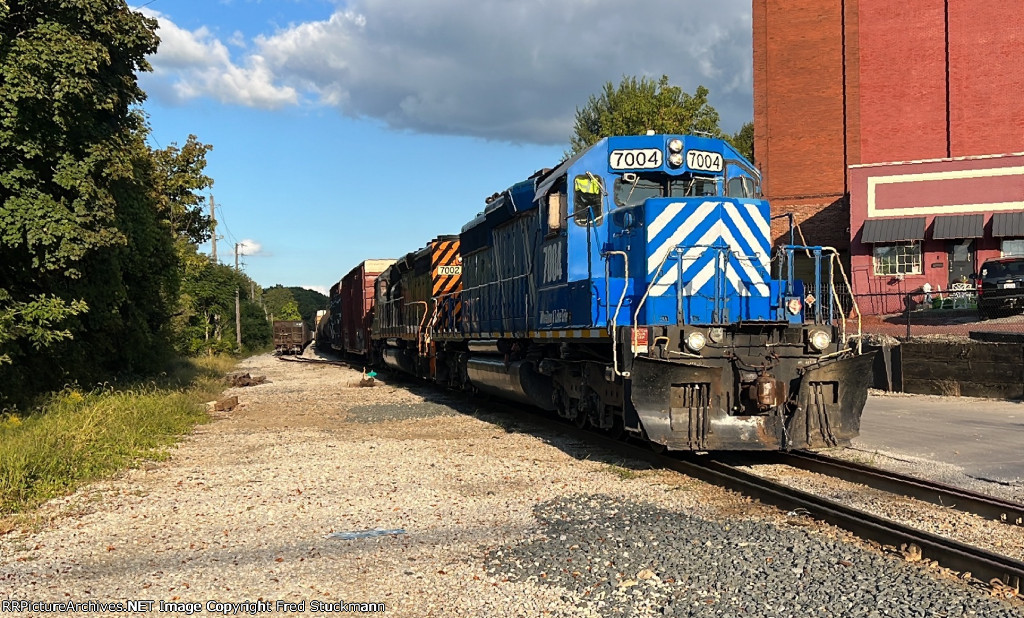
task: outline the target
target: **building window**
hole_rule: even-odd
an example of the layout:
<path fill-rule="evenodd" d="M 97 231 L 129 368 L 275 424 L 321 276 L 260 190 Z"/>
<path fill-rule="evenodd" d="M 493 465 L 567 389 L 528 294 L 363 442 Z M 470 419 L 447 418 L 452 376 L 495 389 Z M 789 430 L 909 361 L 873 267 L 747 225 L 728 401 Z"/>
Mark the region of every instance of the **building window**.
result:
<path fill-rule="evenodd" d="M 1024 239 L 1015 239 L 1011 240 L 1003 240 L 1001 244 L 1002 257 L 1013 257 L 1024 256 Z"/>
<path fill-rule="evenodd" d="M 877 245 L 873 246 L 874 275 L 922 274 L 922 251 L 920 243 L 891 245 Z"/>

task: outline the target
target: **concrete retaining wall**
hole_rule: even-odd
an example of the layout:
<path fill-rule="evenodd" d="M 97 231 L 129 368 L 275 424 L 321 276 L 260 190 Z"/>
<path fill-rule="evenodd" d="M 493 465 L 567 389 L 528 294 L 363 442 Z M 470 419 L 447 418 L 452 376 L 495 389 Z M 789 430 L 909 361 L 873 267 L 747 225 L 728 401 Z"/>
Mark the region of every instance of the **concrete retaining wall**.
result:
<path fill-rule="evenodd" d="M 874 386 L 881 389 L 923 394 L 1001 398 L 1024 398 L 1024 345 L 1016 343 L 909 341 L 898 346 L 880 347 L 876 357 Z"/>

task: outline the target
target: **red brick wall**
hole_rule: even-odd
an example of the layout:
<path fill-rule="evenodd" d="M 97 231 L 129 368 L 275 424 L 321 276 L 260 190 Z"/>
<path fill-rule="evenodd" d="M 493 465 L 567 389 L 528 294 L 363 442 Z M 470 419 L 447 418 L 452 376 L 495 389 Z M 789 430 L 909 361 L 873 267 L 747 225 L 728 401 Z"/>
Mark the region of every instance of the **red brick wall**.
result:
<path fill-rule="evenodd" d="M 845 246 L 848 242 L 846 217 L 835 218 L 836 203 L 845 193 L 843 98 L 842 17 L 841 3 L 822 3 L 818 0 L 753 0 L 755 154 L 764 178 L 763 191 L 772 204 L 773 213 L 795 212 L 809 243 Z M 772 231 L 778 240 L 788 228 L 784 221 L 776 221 Z M 822 209 L 832 210 L 832 216 L 823 216 Z"/>
<path fill-rule="evenodd" d="M 952 0 L 949 4 L 950 72 L 950 97 L 952 157 L 1024 151 L 1024 42 L 1024 3 L 1018 1 L 1001 3 L 979 7 L 976 3 Z"/>
<path fill-rule="evenodd" d="M 945 18 L 943 0 L 859 0 L 860 50 L 860 78 L 861 163 L 872 163 L 947 157 L 946 109 Z"/>

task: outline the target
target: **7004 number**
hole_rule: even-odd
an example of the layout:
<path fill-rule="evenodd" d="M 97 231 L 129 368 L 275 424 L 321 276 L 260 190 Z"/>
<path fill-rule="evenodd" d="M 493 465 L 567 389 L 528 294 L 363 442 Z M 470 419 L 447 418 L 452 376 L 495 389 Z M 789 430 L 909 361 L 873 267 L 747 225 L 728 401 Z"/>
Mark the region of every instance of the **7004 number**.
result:
<path fill-rule="evenodd" d="M 662 153 L 660 149 L 654 148 L 647 149 L 639 149 L 617 150 L 611 151 L 609 155 L 609 164 L 611 168 L 615 170 L 632 169 L 649 169 L 661 167 L 662 163 Z"/>
<path fill-rule="evenodd" d="M 723 169 L 723 158 L 721 154 L 714 152 L 695 150 L 690 150 L 686 152 L 687 165 L 690 169 L 695 170 L 713 172 L 721 172 Z"/>

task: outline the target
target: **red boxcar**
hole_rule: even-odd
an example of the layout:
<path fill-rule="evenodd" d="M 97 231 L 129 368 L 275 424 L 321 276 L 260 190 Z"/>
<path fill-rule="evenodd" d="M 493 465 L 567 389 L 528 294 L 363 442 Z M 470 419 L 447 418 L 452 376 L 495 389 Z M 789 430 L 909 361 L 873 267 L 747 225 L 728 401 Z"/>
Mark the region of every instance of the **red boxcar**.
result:
<path fill-rule="evenodd" d="M 386 270 L 395 260 L 389 259 L 371 259 L 361 263 L 344 276 L 340 283 L 340 303 L 341 313 L 339 338 L 342 352 L 351 354 L 368 355 L 371 346 L 370 333 L 373 320 L 374 296 L 374 284 L 377 276 Z"/>

